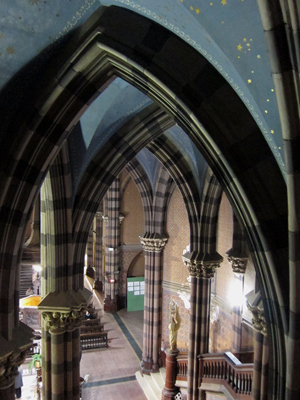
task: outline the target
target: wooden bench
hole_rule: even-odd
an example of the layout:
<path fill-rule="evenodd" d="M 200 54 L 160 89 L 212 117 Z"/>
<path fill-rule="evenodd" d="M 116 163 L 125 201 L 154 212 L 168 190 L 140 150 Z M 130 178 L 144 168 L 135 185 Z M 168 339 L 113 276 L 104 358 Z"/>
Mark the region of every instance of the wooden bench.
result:
<path fill-rule="evenodd" d="M 79 329 L 81 329 L 81 333 L 96 332 L 103 332 L 104 330 L 104 324 L 98 324 L 96 325 L 84 325 Z"/>
<path fill-rule="evenodd" d="M 90 332 L 88 333 L 81 333 L 80 338 L 80 339 L 82 350 L 86 350 L 100 348 L 104 348 L 108 347 L 107 338 L 107 332 Z"/>
<path fill-rule="evenodd" d="M 96 326 L 101 324 L 100 319 L 87 319 L 83 320 L 83 326 L 94 326 L 92 325 Z"/>

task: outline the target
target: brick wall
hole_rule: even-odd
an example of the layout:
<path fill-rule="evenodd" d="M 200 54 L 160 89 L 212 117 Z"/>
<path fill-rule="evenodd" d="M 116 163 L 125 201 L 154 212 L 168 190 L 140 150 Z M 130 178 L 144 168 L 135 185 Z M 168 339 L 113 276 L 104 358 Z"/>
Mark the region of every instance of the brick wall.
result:
<path fill-rule="evenodd" d="M 171 282 L 181 283 L 185 284 L 189 273 L 183 264 L 182 257 L 183 251 L 189 243 L 189 238 L 190 236 L 188 218 L 186 210 L 180 191 L 176 188 L 172 195 L 167 212 L 167 216 L 166 233 L 168 234 L 169 238 L 164 251 L 164 265 L 163 280 Z"/>

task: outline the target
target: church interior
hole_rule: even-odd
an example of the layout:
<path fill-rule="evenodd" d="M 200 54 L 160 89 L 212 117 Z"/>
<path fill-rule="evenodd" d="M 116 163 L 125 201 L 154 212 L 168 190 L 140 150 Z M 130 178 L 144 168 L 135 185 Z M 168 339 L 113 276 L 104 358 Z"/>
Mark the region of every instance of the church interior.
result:
<path fill-rule="evenodd" d="M 160 373 L 162 386 L 156 398 L 198 400 L 294 400 L 300 398 L 300 267 L 298 214 L 300 205 L 299 153 L 300 149 L 300 6 L 297 0 L 139 0 L 3 0 L 0 5 L 0 332 L 0 399 L 15 399 L 15 376 L 28 357 L 40 353 L 40 398 L 47 400 L 84 400 L 83 363 L 91 353 L 99 366 L 109 365 L 111 332 L 102 321 L 113 321 L 130 342 L 139 360 L 137 374 L 132 378 L 141 384 Z M 140 346 L 131 337 L 140 325 L 141 329 Z M 131 315 L 134 321 L 129 330 L 123 318 Z M 119 365 L 126 369 L 126 356 Z"/>

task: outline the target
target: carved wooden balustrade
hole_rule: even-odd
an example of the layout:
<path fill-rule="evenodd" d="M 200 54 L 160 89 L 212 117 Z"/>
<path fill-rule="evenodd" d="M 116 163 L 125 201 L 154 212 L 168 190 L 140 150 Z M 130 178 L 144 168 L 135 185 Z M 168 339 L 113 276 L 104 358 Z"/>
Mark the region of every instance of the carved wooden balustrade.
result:
<path fill-rule="evenodd" d="M 199 356 L 200 371 L 199 382 L 199 386 L 206 383 L 217 384 L 223 384 L 236 400 L 240 400 L 249 399 L 252 391 L 253 371 L 253 364 L 242 364 L 231 352 L 227 352 L 224 354 L 207 354 Z"/>
<path fill-rule="evenodd" d="M 238 400 L 249 400 L 251 396 L 253 376 L 253 363 L 242 364 L 231 352 L 225 352 L 227 353 L 213 354 L 205 354 L 199 356 L 199 387 L 201 390 L 201 386 L 205 387 L 205 384 L 215 384 L 219 386 L 222 385 L 231 393 L 232 397 Z M 187 353 L 180 353 L 177 359 L 177 380 L 186 381 L 187 377 L 188 357 Z"/>
<path fill-rule="evenodd" d="M 180 352 L 180 353 L 177 357 L 177 375 L 176 380 L 183 381 L 187 381 L 188 360 L 188 353 L 186 352 Z"/>

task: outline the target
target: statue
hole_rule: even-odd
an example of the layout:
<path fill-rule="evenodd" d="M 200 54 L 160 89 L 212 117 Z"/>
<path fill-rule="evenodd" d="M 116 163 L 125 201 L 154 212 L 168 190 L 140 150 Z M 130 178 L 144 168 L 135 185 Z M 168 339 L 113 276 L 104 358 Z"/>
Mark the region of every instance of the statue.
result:
<path fill-rule="evenodd" d="M 181 319 L 179 313 L 179 309 L 178 304 L 174 301 L 176 300 L 172 300 L 170 303 L 169 309 L 170 315 L 169 332 L 170 350 L 172 351 L 176 351 L 177 349 L 177 331 L 178 331 L 180 327 Z"/>

